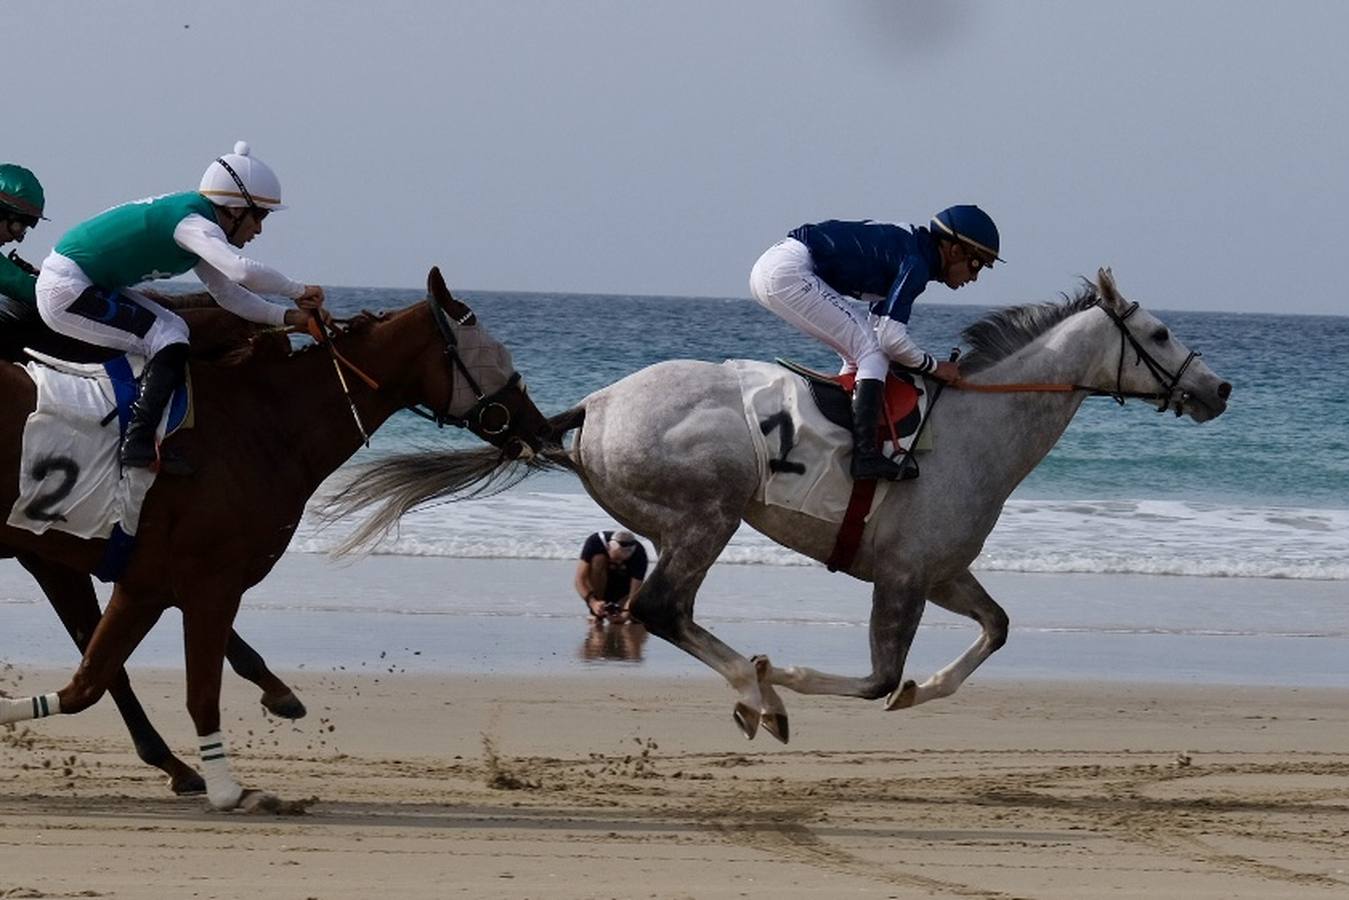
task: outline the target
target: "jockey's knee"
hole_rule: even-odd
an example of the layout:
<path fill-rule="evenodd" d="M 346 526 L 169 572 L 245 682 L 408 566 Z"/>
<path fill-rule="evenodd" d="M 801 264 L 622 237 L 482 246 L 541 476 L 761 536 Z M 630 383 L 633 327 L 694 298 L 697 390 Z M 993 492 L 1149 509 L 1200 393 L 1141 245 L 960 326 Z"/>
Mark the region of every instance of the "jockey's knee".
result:
<path fill-rule="evenodd" d="M 889 369 L 889 359 L 878 345 L 858 355 L 856 362 L 857 380 L 885 380 Z"/>
<path fill-rule="evenodd" d="M 157 356 L 159 352 L 173 345 L 188 345 L 190 340 L 188 328 L 184 320 L 171 313 L 167 313 L 165 317 L 159 319 L 146 337 L 146 356 L 152 358 Z"/>

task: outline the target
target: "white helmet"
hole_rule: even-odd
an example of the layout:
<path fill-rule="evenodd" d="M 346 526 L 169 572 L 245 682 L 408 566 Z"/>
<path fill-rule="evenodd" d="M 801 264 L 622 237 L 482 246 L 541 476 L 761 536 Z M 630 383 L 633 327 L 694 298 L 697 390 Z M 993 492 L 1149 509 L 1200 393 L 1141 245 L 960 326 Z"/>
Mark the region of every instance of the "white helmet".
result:
<path fill-rule="evenodd" d="M 269 211 L 287 208 L 281 201 L 281 191 L 279 181 L 275 174 L 265 163 L 250 155 L 250 147 L 245 141 L 235 143 L 234 152 L 218 158 L 207 168 L 200 181 L 199 192 L 216 205 L 231 207 L 255 207 Z"/>

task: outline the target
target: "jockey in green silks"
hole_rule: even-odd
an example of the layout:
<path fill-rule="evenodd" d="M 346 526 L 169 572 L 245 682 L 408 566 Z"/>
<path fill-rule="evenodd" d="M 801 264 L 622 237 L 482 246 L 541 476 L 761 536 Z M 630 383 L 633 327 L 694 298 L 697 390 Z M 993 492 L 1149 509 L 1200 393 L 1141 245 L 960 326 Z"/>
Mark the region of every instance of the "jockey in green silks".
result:
<path fill-rule="evenodd" d="M 239 141 L 232 152 L 219 157 L 207 168 L 196 191 L 163 195 L 116 206 L 68 230 L 44 262 L 36 284 L 37 307 L 43 319 L 52 330 L 100 346 L 143 355 L 148 359 L 121 449 L 123 467 L 150 467 L 158 460 L 154 433 L 176 386 L 182 382 L 188 355 L 188 327 L 180 317 L 132 288 L 139 283 L 194 271 L 221 307 L 249 321 L 273 325 L 303 326 L 313 309 L 323 312 L 323 288 L 299 282 L 235 252 L 261 233 L 264 219 L 273 211 L 283 209 L 279 179 L 265 163 L 252 156 L 248 144 Z M 296 309 L 266 300 L 258 294 L 278 295 L 295 301 Z M 186 465 L 176 464 L 165 469 L 185 471 Z"/>

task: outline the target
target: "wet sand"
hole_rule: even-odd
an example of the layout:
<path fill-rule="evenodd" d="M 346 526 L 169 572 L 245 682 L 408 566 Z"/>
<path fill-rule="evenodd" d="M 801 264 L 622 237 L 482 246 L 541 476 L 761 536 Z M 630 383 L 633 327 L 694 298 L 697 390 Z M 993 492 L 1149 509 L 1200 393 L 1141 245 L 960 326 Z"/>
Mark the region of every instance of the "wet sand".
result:
<path fill-rule="evenodd" d="M 211 813 L 201 797 L 171 797 L 160 774 L 136 761 L 112 704 L 0 732 L 0 897 L 215 898 L 738 898 L 742 897 L 1215 898 L 1338 897 L 1349 895 L 1349 690 L 1315 688 L 1136 685 L 1122 683 L 972 682 L 954 697 L 912 710 L 886 714 L 878 704 L 787 695 L 793 741 L 785 748 L 764 734 L 747 743 L 730 722 L 731 692 L 703 677 L 632 677 L 621 665 L 576 675 L 539 677 L 406 674 L 392 664 L 368 674 L 302 672 L 293 677 L 311 713 L 297 724 L 264 717 L 253 689 L 227 674 L 224 723 L 240 779 L 290 800 L 315 799 L 305 815 L 282 817 Z M 195 763 L 191 728 L 183 708 L 181 671 L 133 672 L 146 705 L 177 752 Z M 9 670 L 2 687 L 24 695 L 62 683 L 63 673 Z"/>

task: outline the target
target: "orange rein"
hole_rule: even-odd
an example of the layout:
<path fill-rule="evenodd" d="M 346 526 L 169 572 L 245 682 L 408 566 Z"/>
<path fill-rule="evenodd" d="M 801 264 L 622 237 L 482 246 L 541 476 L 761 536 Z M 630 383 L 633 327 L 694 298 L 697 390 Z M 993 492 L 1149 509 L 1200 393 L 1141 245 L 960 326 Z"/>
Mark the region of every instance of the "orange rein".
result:
<path fill-rule="evenodd" d="M 349 369 L 369 387 L 373 390 L 379 390 L 379 384 L 372 378 L 339 352 L 329 338 L 318 316 L 313 314 L 307 321 L 307 330 L 310 336 L 320 345 L 326 344 L 334 357 Z"/>
<path fill-rule="evenodd" d="M 961 380 L 949 383 L 949 387 L 958 390 L 986 393 L 1014 393 L 1029 392 L 1062 393 L 1094 390 L 1090 388 L 1071 384 L 1037 383 L 976 384 Z"/>

